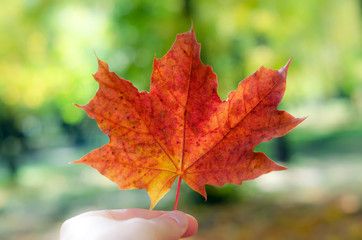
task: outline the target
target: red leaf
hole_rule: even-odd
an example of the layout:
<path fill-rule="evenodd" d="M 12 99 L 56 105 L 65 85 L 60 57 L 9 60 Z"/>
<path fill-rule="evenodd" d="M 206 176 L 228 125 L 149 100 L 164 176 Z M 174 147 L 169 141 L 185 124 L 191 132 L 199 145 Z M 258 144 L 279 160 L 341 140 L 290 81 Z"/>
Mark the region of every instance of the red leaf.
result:
<path fill-rule="evenodd" d="M 168 192 L 176 178 L 182 179 L 193 189 L 206 197 L 205 184 L 220 186 L 226 183 L 241 184 L 243 181 L 253 179 L 268 172 L 287 169 L 272 161 L 262 153 L 255 153 L 253 148 L 261 142 L 284 135 L 305 119 L 295 118 L 286 112 L 276 110 L 285 90 L 285 80 L 289 63 L 279 71 L 262 67 L 256 72 L 241 82 L 236 90 L 229 93 L 227 101 L 221 101 L 217 93 L 217 79 L 210 66 L 205 66 L 200 59 L 200 46 L 197 42 L 192 28 L 191 31 L 178 36 L 170 51 L 162 59 L 155 59 L 150 92 L 140 92 L 128 81 L 120 78 L 114 73 L 109 71 L 108 65 L 100 60 L 98 70 L 94 77 L 99 83 L 99 89 L 94 97 L 87 105 L 80 107 L 86 111 L 90 117 L 96 119 L 101 130 L 110 137 L 110 143 L 88 154 L 76 162 L 90 165 L 117 184 L 120 189 L 146 189 L 151 199 L 151 209 Z"/>

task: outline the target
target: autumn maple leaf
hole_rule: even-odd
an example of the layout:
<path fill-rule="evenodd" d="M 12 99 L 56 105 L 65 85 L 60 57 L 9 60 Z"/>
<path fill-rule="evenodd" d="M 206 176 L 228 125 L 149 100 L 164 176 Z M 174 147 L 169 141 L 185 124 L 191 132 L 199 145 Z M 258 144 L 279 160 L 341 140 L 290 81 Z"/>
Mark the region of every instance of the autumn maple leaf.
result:
<path fill-rule="evenodd" d="M 109 136 L 110 142 L 86 155 L 76 162 L 89 165 L 114 182 L 122 189 L 146 189 L 151 199 L 151 209 L 169 190 L 178 176 L 178 187 L 175 208 L 177 208 L 178 196 L 181 180 L 185 181 L 191 188 L 206 197 L 205 184 L 221 186 L 226 183 L 239 184 L 246 180 L 253 179 L 268 172 L 287 169 L 269 159 L 265 154 L 253 150 L 261 142 L 284 135 L 305 119 L 295 118 L 286 112 L 276 110 L 286 88 L 286 76 L 289 62 L 280 70 L 267 69 L 263 67 L 241 82 L 236 90 L 229 93 L 228 100 L 222 102 L 217 93 L 217 79 L 210 66 L 205 66 L 200 59 L 200 46 L 197 42 L 192 28 L 189 32 L 178 35 L 176 40 L 169 52 L 163 57 L 154 61 L 150 92 L 139 92 L 129 81 L 119 78 L 114 72 L 110 72 L 107 64 L 100 60 L 98 70 L 94 77 L 99 84 L 99 88 L 93 99 L 85 106 L 76 105 L 85 110 L 90 117 L 95 119 L 103 132 Z"/>

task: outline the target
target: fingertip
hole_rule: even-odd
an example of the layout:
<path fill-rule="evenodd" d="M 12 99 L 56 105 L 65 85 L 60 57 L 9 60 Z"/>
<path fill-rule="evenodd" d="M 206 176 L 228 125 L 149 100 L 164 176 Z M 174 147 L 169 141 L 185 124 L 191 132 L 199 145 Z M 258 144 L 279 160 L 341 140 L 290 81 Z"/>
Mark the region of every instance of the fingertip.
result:
<path fill-rule="evenodd" d="M 166 216 L 167 218 L 171 218 L 174 220 L 173 221 L 177 222 L 178 226 L 179 226 L 180 230 L 183 229 L 183 234 L 180 236 L 183 238 L 189 237 L 195 235 L 198 230 L 198 223 L 196 219 L 192 216 L 181 211 L 172 211 L 162 216 Z"/>
<path fill-rule="evenodd" d="M 198 224 L 197 220 L 193 216 L 186 214 L 188 221 L 188 227 L 186 231 L 182 237 L 184 238 L 192 236 L 196 234 L 198 230 Z"/>
<path fill-rule="evenodd" d="M 173 219 L 178 225 L 180 229 L 186 229 L 189 224 L 188 220 L 188 216 L 184 213 L 180 211 L 173 211 L 168 213 L 167 213 L 162 216 L 164 216 Z"/>

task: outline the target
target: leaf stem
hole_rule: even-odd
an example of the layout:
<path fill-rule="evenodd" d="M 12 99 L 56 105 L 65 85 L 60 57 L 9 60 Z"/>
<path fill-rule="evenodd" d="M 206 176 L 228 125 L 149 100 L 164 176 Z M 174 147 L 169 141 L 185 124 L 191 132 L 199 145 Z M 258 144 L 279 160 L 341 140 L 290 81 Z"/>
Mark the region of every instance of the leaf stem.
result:
<path fill-rule="evenodd" d="M 178 177 L 177 191 L 176 195 L 175 204 L 174 210 L 177 210 L 178 201 L 179 197 L 180 188 L 181 184 L 181 180 L 182 180 L 181 176 Z"/>

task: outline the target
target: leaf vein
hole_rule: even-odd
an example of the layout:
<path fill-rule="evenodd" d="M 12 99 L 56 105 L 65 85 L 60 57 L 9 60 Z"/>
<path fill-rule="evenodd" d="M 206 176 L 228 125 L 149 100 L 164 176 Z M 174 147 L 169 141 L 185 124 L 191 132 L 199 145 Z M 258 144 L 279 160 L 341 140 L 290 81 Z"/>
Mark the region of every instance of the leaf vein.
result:
<path fill-rule="evenodd" d="M 263 99 L 271 93 L 277 85 L 277 82 L 275 82 L 271 89 L 254 105 L 240 120 L 234 127 L 230 128 L 229 129 L 228 133 L 222 137 L 219 141 L 215 143 L 213 147 L 212 147 L 193 162 L 184 170 L 185 172 L 190 168 L 197 162 L 204 157 L 213 149 L 225 139 L 227 135 L 231 133 L 233 129 L 237 126 L 248 116 L 250 112 L 256 108 L 263 100 Z M 229 113 L 228 114 L 229 116 Z"/>

